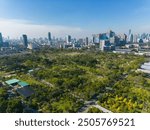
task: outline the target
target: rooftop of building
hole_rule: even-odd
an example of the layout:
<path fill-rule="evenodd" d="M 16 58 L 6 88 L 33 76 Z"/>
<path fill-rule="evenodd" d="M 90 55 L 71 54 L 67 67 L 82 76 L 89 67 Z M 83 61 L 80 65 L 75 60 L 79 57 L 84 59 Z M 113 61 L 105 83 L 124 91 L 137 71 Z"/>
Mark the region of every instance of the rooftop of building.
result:
<path fill-rule="evenodd" d="M 20 80 L 16 79 L 13 79 L 5 81 L 8 85 L 10 85 L 20 82 Z"/>
<path fill-rule="evenodd" d="M 34 94 L 34 90 L 29 86 L 25 87 L 24 87 L 17 89 L 17 92 L 22 96 L 26 98 L 32 96 L 30 95 Z"/>
<path fill-rule="evenodd" d="M 21 81 L 17 84 L 23 87 L 29 86 L 29 84 L 25 82 Z"/>

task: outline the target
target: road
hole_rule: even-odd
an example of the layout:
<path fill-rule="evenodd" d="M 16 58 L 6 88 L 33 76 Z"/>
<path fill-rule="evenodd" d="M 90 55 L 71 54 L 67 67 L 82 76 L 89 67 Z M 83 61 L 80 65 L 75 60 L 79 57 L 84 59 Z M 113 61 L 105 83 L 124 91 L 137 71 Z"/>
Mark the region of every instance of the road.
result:
<path fill-rule="evenodd" d="M 87 113 L 89 108 L 91 107 L 95 107 L 102 111 L 104 113 L 113 113 L 111 111 L 99 105 L 96 100 L 93 99 L 89 101 L 85 101 L 85 103 L 83 107 L 77 112 L 80 113 Z"/>
<path fill-rule="evenodd" d="M 112 113 L 112 112 L 105 108 L 97 104 L 98 105 L 93 105 L 93 107 L 95 107 L 104 112 L 105 113 Z"/>

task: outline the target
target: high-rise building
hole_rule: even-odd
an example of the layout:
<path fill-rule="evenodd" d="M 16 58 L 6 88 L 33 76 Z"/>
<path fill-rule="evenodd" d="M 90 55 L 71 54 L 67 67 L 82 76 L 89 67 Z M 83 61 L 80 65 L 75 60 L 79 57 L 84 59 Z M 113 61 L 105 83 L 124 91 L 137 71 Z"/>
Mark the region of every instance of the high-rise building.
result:
<path fill-rule="evenodd" d="M 95 43 L 95 38 L 96 37 L 92 36 L 92 43 Z"/>
<path fill-rule="evenodd" d="M 131 31 L 132 32 L 130 28 L 129 30 L 129 35 L 131 35 Z"/>
<path fill-rule="evenodd" d="M 111 38 L 115 36 L 115 32 L 114 32 L 111 30 L 109 30 L 106 34 L 107 37 L 110 38 Z"/>
<path fill-rule="evenodd" d="M 71 37 L 72 36 L 68 35 L 66 37 L 66 42 L 67 44 L 71 43 Z"/>
<path fill-rule="evenodd" d="M 100 40 L 99 47 L 100 50 L 103 51 L 108 51 L 116 49 L 115 48 L 115 46 L 111 45 L 109 41 L 110 40 Z"/>
<path fill-rule="evenodd" d="M 133 43 L 133 35 L 131 29 L 129 31 L 128 37 L 128 41 L 129 43 Z"/>
<path fill-rule="evenodd" d="M 3 42 L 2 33 L 0 33 L 0 48 L 3 44 Z"/>
<path fill-rule="evenodd" d="M 110 37 L 109 40 L 111 44 L 115 44 L 115 37 Z"/>
<path fill-rule="evenodd" d="M 93 43 L 98 43 L 98 45 L 101 39 L 101 34 L 94 34 L 92 35 L 93 37 Z"/>
<path fill-rule="evenodd" d="M 138 42 L 138 35 L 135 34 L 133 37 L 133 42 L 136 43 Z"/>
<path fill-rule="evenodd" d="M 28 47 L 28 42 L 27 35 L 23 34 L 23 43 L 26 48 Z"/>
<path fill-rule="evenodd" d="M 48 40 L 50 43 L 52 39 L 51 38 L 51 34 L 52 33 L 48 32 Z"/>
<path fill-rule="evenodd" d="M 100 40 L 100 43 L 99 47 L 101 51 L 104 51 L 105 44 L 105 40 Z"/>
<path fill-rule="evenodd" d="M 109 36 L 111 38 L 115 36 L 115 32 L 114 32 L 111 30 L 110 29 Z"/>
<path fill-rule="evenodd" d="M 134 39 L 133 34 L 131 34 L 130 39 L 130 43 L 133 43 Z"/>
<path fill-rule="evenodd" d="M 86 37 L 85 40 L 85 44 L 88 45 L 89 41 L 88 37 Z"/>
<path fill-rule="evenodd" d="M 84 39 L 80 38 L 78 40 L 79 45 L 80 44 L 84 44 Z"/>

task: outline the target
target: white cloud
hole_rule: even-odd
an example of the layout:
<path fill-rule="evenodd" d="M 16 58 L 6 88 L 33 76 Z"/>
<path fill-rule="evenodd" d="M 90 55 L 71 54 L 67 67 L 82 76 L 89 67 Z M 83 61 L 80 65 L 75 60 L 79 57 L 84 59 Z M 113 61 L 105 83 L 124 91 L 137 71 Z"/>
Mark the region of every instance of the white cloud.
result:
<path fill-rule="evenodd" d="M 4 36 L 17 37 L 19 37 L 23 35 L 21 34 L 26 34 L 30 37 L 47 37 L 47 33 L 50 32 L 51 32 L 53 36 L 62 37 L 63 37 L 68 34 L 69 34 L 75 37 L 79 37 L 84 34 L 84 30 L 83 30 L 79 27 L 72 27 L 57 25 L 45 25 L 35 24 L 29 21 L 24 20 L 8 19 L 0 19 L 0 32 L 2 32 Z"/>

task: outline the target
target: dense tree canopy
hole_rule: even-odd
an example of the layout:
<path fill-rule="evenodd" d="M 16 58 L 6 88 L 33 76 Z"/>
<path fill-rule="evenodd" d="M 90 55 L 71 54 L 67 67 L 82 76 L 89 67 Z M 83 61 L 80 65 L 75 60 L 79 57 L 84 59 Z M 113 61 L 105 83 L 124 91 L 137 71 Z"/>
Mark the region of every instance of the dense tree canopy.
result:
<path fill-rule="evenodd" d="M 21 97 L 19 94 L 14 97 L 9 97 L 8 90 L 9 88 L 6 86 L 0 88 L 0 112 L 24 112 L 24 109 L 30 108 L 38 112 L 77 112 L 84 105 L 84 101 L 87 101 L 93 98 L 97 99 L 99 104 L 104 107 L 114 112 L 150 112 L 150 80 L 148 76 L 142 73 L 136 71 L 140 66 L 143 63 L 147 60 L 142 56 L 137 56 L 129 54 L 128 55 L 109 53 L 105 53 L 92 51 L 82 50 L 40 50 L 27 55 L 20 55 L 2 58 L 0 58 L 0 64 L 1 68 L 0 76 L 3 78 L 0 80 L 4 81 L 11 78 L 16 78 L 28 82 L 35 91 L 35 94 L 30 97 L 26 99 Z M 95 108 L 91 108 L 88 112 L 101 112 Z M 29 72 L 32 68 L 33 72 Z M 12 76 L 8 78 L 7 75 Z"/>

